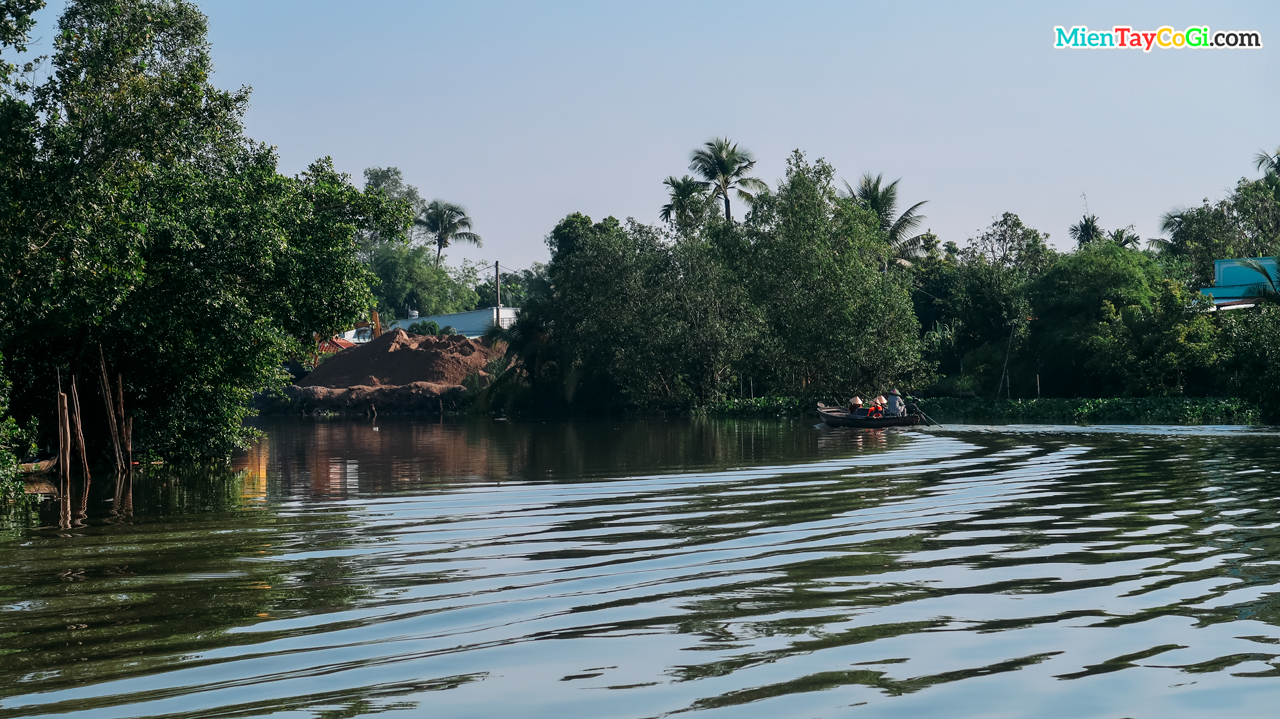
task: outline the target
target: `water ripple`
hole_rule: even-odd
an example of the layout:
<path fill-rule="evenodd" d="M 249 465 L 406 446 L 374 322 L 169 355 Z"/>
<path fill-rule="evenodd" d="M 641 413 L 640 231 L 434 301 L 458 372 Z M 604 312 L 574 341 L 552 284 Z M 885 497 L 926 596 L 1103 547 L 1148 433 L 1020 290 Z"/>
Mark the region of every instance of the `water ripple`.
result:
<path fill-rule="evenodd" d="M 624 428 L 383 426 L 379 442 L 404 432 L 402 453 L 367 450 L 356 427 L 333 432 L 275 428 L 258 466 L 227 492 L 226 479 L 173 476 L 136 489 L 134 517 L 112 514 L 108 504 L 79 528 L 11 528 L 0 561 L 0 716 L 132 717 L 351 716 L 375 713 L 461 717 L 655 717 L 692 712 L 714 716 L 843 716 L 855 706 L 882 716 L 1029 716 L 1067 717 L 1265 715 L 1280 672 L 1280 547 L 1275 434 L 1225 430 L 998 428 L 886 434 L 818 429 L 805 424 L 628 424 Z M 582 448 L 559 464 L 545 458 L 547 442 Z M 433 464 L 421 461 L 428 450 L 448 453 Z"/>

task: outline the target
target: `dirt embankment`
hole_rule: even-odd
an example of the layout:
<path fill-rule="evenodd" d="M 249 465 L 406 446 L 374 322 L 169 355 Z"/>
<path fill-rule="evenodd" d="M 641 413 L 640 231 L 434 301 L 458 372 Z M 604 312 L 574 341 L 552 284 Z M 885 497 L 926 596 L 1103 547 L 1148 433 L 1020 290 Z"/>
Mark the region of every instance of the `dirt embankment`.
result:
<path fill-rule="evenodd" d="M 462 392 L 462 380 L 474 371 L 483 379 L 487 378 L 484 369 L 491 359 L 502 354 L 501 349 L 458 335 L 436 337 L 413 335 L 397 329 L 367 343 L 346 349 L 326 361 L 297 384 L 287 389 L 287 395 L 304 411 L 326 411 L 362 414 L 374 410 L 380 413 L 436 412 L 448 408 Z"/>

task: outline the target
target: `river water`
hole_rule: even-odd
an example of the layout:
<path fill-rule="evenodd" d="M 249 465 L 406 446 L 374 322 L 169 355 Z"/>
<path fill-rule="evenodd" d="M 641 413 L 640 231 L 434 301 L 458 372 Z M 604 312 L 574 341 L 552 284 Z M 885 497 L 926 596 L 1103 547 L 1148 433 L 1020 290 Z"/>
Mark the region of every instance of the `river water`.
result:
<path fill-rule="evenodd" d="M 925 431 L 831 430 L 797 420 L 446 424 L 384 420 L 374 423 L 286 420 L 265 424 L 266 439 L 227 470 L 150 469 L 127 485 L 96 477 L 82 509 L 76 497 L 66 518 L 51 501 L 36 516 L 0 530 L 0 717 L 351 717 L 380 713 L 410 717 L 823 717 L 1274 717 L 1280 678 L 1280 436 L 1256 428 L 956 427 Z"/>

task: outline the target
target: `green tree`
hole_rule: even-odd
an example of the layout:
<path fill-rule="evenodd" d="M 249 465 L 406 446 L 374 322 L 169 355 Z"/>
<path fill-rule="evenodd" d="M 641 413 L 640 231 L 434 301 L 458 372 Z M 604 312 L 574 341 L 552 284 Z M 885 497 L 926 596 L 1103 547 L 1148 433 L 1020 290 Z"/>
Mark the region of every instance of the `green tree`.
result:
<path fill-rule="evenodd" d="M 363 175 L 365 180 L 364 191 L 371 194 L 380 192 L 392 200 L 404 203 L 415 217 L 426 207 L 426 203 L 420 195 L 416 187 L 405 182 L 402 171 L 396 167 L 369 167 L 364 170 Z M 389 240 L 376 231 L 365 231 L 361 233 L 362 257 L 368 263 L 372 263 L 374 250 L 378 244 Z M 422 228 L 415 224 L 410 231 L 414 234 L 424 233 Z M 391 237 L 390 241 L 405 239 L 401 232 Z M 410 236 L 410 242 L 418 238 Z"/>
<path fill-rule="evenodd" d="M 755 304 L 764 314 L 765 330 L 754 355 L 754 372 L 778 393 L 793 394 L 864 392 L 883 389 L 891 382 L 912 383 L 928 374 L 921 356 L 919 323 L 911 309 L 909 274 L 881 271 L 890 250 L 879 229 L 879 218 L 868 209 L 840 201 L 833 185 L 834 170 L 825 161 L 809 162 L 798 151 L 789 158 L 786 178 L 776 192 L 761 192 L 745 232 L 745 248 L 739 267 Z"/>
<path fill-rule="evenodd" d="M 1129 249 L 1138 249 L 1141 244 L 1141 239 L 1135 231 L 1133 225 L 1124 228 L 1120 228 L 1106 234 L 1107 239 L 1119 246 Z"/>
<path fill-rule="evenodd" d="M 502 304 L 508 307 L 522 307 L 535 297 L 546 295 L 550 290 L 546 264 L 534 262 L 529 268 L 517 271 L 500 273 Z M 496 291 L 491 273 L 480 272 L 486 266 L 482 263 L 477 266 L 476 282 L 474 289 L 479 298 L 476 308 L 488 308 L 497 306 Z"/>
<path fill-rule="evenodd" d="M 697 213 L 701 206 L 701 202 L 707 195 L 707 190 L 709 183 L 698 180 L 688 175 L 678 178 L 670 175 L 663 183 L 669 190 L 670 202 L 662 207 L 660 216 L 663 221 L 678 226 L 686 226 L 692 224 Z"/>
<path fill-rule="evenodd" d="M 1265 172 L 1258 180 L 1241 179 L 1226 198 L 1213 202 L 1206 199 L 1198 206 L 1171 210 L 1163 215 L 1161 230 L 1170 237 L 1156 244 L 1160 253 L 1183 259 L 1187 262 L 1191 284 L 1198 287 L 1211 285 L 1214 275 L 1214 261 L 1220 259 L 1265 257 L 1280 254 L 1280 175 L 1276 172 L 1275 157 L 1260 152 L 1255 158 L 1255 166 Z"/>
<path fill-rule="evenodd" d="M 474 266 L 466 265 L 458 269 L 441 266 L 431 260 L 428 247 L 408 245 L 402 242 L 388 242 L 375 247 L 371 268 L 378 279 L 373 288 L 380 316 L 406 318 L 412 310 L 426 316 L 467 311 L 476 308 L 478 297 L 473 287 L 477 277 Z"/>
<path fill-rule="evenodd" d="M 34 427 L 21 428 L 13 417 L 8 416 L 10 383 L 3 372 L 3 357 L 0 357 L 0 505 L 6 505 L 19 498 L 25 490 L 18 474 L 19 464 L 23 457 L 33 451 Z M 0 506 L 1 513 L 4 506 Z"/>
<path fill-rule="evenodd" d="M 460 242 L 472 244 L 477 247 L 483 247 L 481 236 L 470 231 L 474 223 L 462 206 L 436 199 L 427 204 L 413 220 L 415 226 L 424 229 L 428 235 L 429 241 L 437 247 L 436 265 L 439 265 L 442 252 L 454 242 Z"/>
<path fill-rule="evenodd" d="M 654 227 L 607 218 L 597 223 L 576 213 L 562 220 L 547 237 L 553 260 L 547 267 L 546 291 L 531 297 L 513 328 L 493 331 L 490 339 L 507 341 L 509 356 L 519 362 L 495 384 L 493 395 L 505 390 L 543 411 L 557 407 L 577 407 L 595 410 L 624 407 L 679 409 L 720 398 L 739 361 L 749 350 L 757 316 L 742 283 L 725 262 L 719 245 L 694 237 L 672 237 Z"/>
<path fill-rule="evenodd" d="M 922 234 L 913 234 L 926 218 L 917 211 L 928 201 L 921 201 L 904 210 L 901 214 L 897 214 L 899 178 L 884 186 L 882 173 L 874 177 L 864 172 L 856 188 L 845 182 L 846 195 L 873 212 L 879 220 L 879 227 L 885 235 L 897 258 L 904 259 L 916 256 L 921 248 Z"/>
<path fill-rule="evenodd" d="M 1078 247 L 1104 239 L 1106 234 L 1099 225 L 1096 216 L 1091 214 L 1085 214 L 1079 222 L 1070 226 L 1068 230 L 1069 234 L 1076 242 Z"/>
<path fill-rule="evenodd" d="M 396 203 L 360 192 L 325 158 L 292 179 L 277 173 L 275 152 L 242 136 L 247 90 L 226 93 L 208 82 L 212 70 L 205 17 L 191 4 L 180 0 L 81 0 L 69 3 L 60 20 L 48 79 L 25 95 L 7 93 L 0 101 L 0 246 L 0 345 L 11 362 L 14 416 L 49 418 L 56 373 L 81 375 L 86 391 L 81 400 L 91 413 L 102 405 L 90 398 L 101 346 L 111 371 L 124 376 L 125 408 L 137 419 L 134 434 L 140 447 L 171 457 L 221 456 L 250 436 L 243 423 L 252 394 L 284 382 L 281 361 L 312 343 L 313 334 L 334 332 L 355 321 L 370 304 L 369 275 L 358 255 L 358 234 L 369 229 L 395 236 L 408 226 L 409 212 Z M 100 414 L 86 424 L 92 441 L 102 439 Z"/>
<path fill-rule="evenodd" d="M 1262 409 L 1264 421 L 1272 423 L 1280 422 L 1280 305 L 1266 303 L 1256 309 L 1222 313 L 1222 345 L 1228 355 L 1220 369 L 1225 388 L 1237 395 L 1258 401 Z"/>
<path fill-rule="evenodd" d="M 0 49 L 11 47 L 19 53 L 26 52 L 30 32 L 34 26 L 33 14 L 45 6 L 45 0 L 0 0 Z M 12 73 L 19 68 L 15 65 L 0 58 L 0 87 L 7 86 L 11 81 Z"/>
<path fill-rule="evenodd" d="M 946 353 L 936 356 L 949 376 L 938 389 L 995 393 L 1000 386 L 1011 392 L 1010 375 L 1017 377 L 1022 368 L 1011 361 L 1026 341 L 1028 321 L 1032 314 L 1027 292 L 1029 284 L 1054 264 L 1057 255 L 1047 245 L 1048 235 L 1026 226 L 1016 214 L 1006 212 L 962 249 L 949 249 L 945 261 L 941 253 L 935 262 L 923 261 L 913 271 L 920 285 L 914 299 L 919 315 L 932 327 L 942 324 L 950 328 L 952 336 L 945 346 Z"/>
<path fill-rule="evenodd" d="M 1085 362 L 1095 374 L 1117 378 L 1125 395 L 1154 396 L 1202 394 L 1213 389 L 1212 375 L 1221 357 L 1217 330 L 1208 311 L 1213 302 L 1199 293 L 1191 293 L 1177 283 L 1167 279 L 1157 281 L 1149 300 L 1118 307 L 1109 300 L 1103 300 L 1102 318 L 1095 333 L 1082 348 L 1088 356 Z"/>
<path fill-rule="evenodd" d="M 723 200 L 726 221 L 732 221 L 730 206 L 730 195 L 734 194 L 747 205 L 753 204 L 755 193 L 767 190 L 767 185 L 758 179 L 748 176 L 756 162 L 751 153 L 725 138 L 713 138 L 691 154 L 689 169 L 709 184 L 711 197 Z"/>
<path fill-rule="evenodd" d="M 1029 287 L 1028 294 L 1035 319 L 1032 323 L 1026 360 L 1040 371 L 1043 393 L 1049 396 L 1080 397 L 1101 397 L 1142 392 L 1131 378 L 1127 362 L 1116 358 L 1131 350 L 1134 362 L 1142 355 L 1136 344 L 1115 339 L 1121 325 L 1128 332 L 1151 324 L 1170 324 L 1176 312 L 1156 307 L 1162 292 L 1171 292 L 1164 283 L 1158 265 L 1146 254 L 1128 251 L 1110 242 L 1095 242 L 1063 257 Z M 1101 351 L 1099 338 L 1108 336 L 1127 350 Z M 1185 295 L 1168 295 L 1182 301 L 1189 301 Z"/>
<path fill-rule="evenodd" d="M 1255 168 L 1265 174 L 1280 174 L 1280 148 L 1279 146 L 1273 154 L 1266 151 L 1260 151 L 1255 154 Z"/>

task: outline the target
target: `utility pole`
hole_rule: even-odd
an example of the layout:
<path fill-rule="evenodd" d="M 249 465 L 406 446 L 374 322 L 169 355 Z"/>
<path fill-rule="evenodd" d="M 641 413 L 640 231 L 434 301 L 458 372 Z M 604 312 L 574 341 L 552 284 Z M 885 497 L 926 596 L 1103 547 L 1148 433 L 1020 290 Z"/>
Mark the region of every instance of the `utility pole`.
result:
<path fill-rule="evenodd" d="M 494 264 L 495 278 L 495 289 L 497 302 L 496 303 L 498 308 L 502 308 L 500 283 L 499 264 L 496 260 Z"/>

